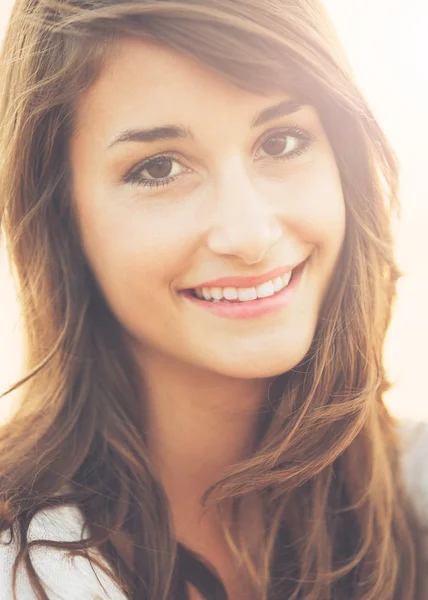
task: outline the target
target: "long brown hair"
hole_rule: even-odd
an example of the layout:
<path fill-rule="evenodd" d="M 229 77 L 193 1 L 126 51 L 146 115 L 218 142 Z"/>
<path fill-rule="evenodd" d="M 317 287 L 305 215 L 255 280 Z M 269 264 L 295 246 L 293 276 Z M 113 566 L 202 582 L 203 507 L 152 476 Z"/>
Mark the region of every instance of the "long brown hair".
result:
<path fill-rule="evenodd" d="M 236 465 L 206 493 L 203 501 L 218 508 L 231 550 L 242 558 L 262 600 L 413 600 L 422 598 L 418 524 L 401 479 L 397 426 L 381 399 L 390 386 L 383 365 L 383 346 L 401 273 L 394 259 L 391 223 L 401 213 L 397 196 L 397 159 L 360 92 L 325 10 L 317 0 L 17 0 L 4 42 L 1 66 L 0 141 L 0 218 L 21 301 L 25 339 L 25 376 L 11 388 L 20 392 L 20 408 L 11 421 L 0 430 L 0 532 L 10 528 L 21 544 L 18 559 L 24 561 L 39 599 L 48 598 L 31 564 L 27 535 L 30 519 L 42 509 L 70 504 L 80 507 L 92 536 L 84 541 L 51 544 L 85 555 L 85 549 L 97 549 L 97 556 L 131 600 L 185 600 L 189 581 L 208 599 L 223 600 L 227 595 L 214 569 L 176 540 L 167 498 L 151 462 L 139 420 L 141 389 L 134 361 L 122 338 L 120 325 L 105 304 L 83 255 L 72 207 L 67 143 L 73 130 L 74 100 L 94 82 L 118 36 L 148 37 L 197 60 L 243 88 L 263 94 L 272 89 L 290 92 L 317 107 L 335 153 L 346 201 L 346 235 L 340 261 L 324 303 L 310 351 L 297 367 L 276 377 L 269 391 L 269 412 L 261 414 L 258 435 L 250 456 Z M 250 555 L 238 523 L 242 504 L 254 494 L 262 499 L 266 524 L 258 559 Z"/>

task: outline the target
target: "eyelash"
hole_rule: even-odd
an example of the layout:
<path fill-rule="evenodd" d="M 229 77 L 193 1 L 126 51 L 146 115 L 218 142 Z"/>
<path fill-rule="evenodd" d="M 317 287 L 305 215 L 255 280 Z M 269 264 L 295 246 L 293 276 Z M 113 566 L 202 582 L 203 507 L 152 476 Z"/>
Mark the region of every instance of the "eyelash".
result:
<path fill-rule="evenodd" d="M 179 175 L 162 178 L 148 179 L 141 177 L 141 172 L 148 168 L 151 164 L 157 160 L 165 158 L 169 158 L 183 166 L 180 161 L 174 153 L 167 153 L 153 156 L 139 163 L 130 170 L 123 178 L 124 183 L 128 183 L 141 187 L 150 187 L 150 188 L 170 185 Z M 269 131 L 262 139 L 260 146 L 273 137 L 282 138 L 294 137 L 298 139 L 302 142 L 299 148 L 288 154 L 270 157 L 272 160 L 279 161 L 291 160 L 307 151 L 315 140 L 315 136 L 311 131 L 297 127 L 288 127 Z"/>

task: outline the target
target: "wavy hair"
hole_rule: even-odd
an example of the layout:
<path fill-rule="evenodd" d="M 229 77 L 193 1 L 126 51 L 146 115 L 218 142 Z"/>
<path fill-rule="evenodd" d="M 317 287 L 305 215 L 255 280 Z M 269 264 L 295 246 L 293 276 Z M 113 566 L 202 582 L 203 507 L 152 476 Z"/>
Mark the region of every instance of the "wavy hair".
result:
<path fill-rule="evenodd" d="M 77 505 L 90 529 L 90 537 L 73 542 L 39 542 L 89 557 L 111 575 L 130 600 L 186 600 L 190 582 L 206 600 L 226 600 L 226 590 L 213 566 L 176 540 L 168 500 L 148 454 L 139 408 L 142 391 L 135 364 L 121 334 L 121 327 L 107 307 L 84 256 L 73 211 L 68 142 L 73 131 L 75 100 L 95 81 L 116 40 L 123 35 L 155 40 L 196 60 L 246 90 L 262 94 L 272 90 L 291 92 L 317 108 L 338 163 L 346 206 L 346 233 L 340 261 L 323 304 L 312 345 L 300 365 L 275 377 L 269 391 L 269 411 L 260 414 L 258 432 L 251 454 L 234 466 L 204 494 L 203 504 L 217 508 L 230 549 L 242 560 L 261 600 L 422 600 L 419 528 L 402 480 L 397 425 L 383 403 L 383 394 L 392 386 L 385 374 L 382 352 L 401 274 L 394 257 L 392 223 L 400 214 L 397 158 L 361 94 L 331 22 L 317 0 L 16 0 L 4 42 L 0 78 L 0 220 L 21 303 L 25 343 L 25 373 L 6 393 L 19 390 L 20 408 L 0 432 L 0 531 L 9 530 L 19 541 L 17 564 L 23 560 L 38 598 L 49 598 L 30 559 L 29 522 L 39 511 L 59 505 Z M 244 502 L 255 495 L 263 501 L 265 524 L 258 557 L 251 556 L 238 522 Z"/>

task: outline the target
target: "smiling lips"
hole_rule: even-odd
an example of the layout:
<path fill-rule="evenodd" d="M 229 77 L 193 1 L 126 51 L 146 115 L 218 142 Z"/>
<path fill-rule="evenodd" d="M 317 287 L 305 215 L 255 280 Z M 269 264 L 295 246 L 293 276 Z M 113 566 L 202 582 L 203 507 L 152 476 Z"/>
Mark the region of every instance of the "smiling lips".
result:
<path fill-rule="evenodd" d="M 208 287 L 198 288 L 193 291 L 194 295 L 202 300 L 211 301 L 220 301 L 239 302 L 255 300 L 272 296 L 280 291 L 289 285 L 293 271 L 289 272 L 281 276 L 276 277 L 256 287 L 243 288 L 229 287 Z"/>
<path fill-rule="evenodd" d="M 235 303 L 246 302 L 275 296 L 290 284 L 294 273 L 307 262 L 307 258 L 293 265 L 286 265 L 275 269 L 261 276 L 239 277 L 229 277 L 208 281 L 195 288 L 182 289 L 180 293 L 188 294 L 197 299 L 212 302 L 218 302 Z"/>
<path fill-rule="evenodd" d="M 307 260 L 294 267 L 292 273 L 288 272 L 285 277 L 288 282 L 285 286 L 284 281 L 280 276 L 255 288 L 202 288 L 202 299 L 199 294 L 200 290 L 184 290 L 180 293 L 197 306 L 216 316 L 235 319 L 250 319 L 261 318 L 289 306 L 292 302 L 297 293 Z M 229 294 L 238 294 L 239 298 L 229 300 L 225 297 Z M 255 290 L 265 289 L 265 294 L 260 298 Z M 241 293 L 251 294 L 245 298 L 241 298 Z M 278 288 L 282 284 L 282 289 L 275 291 L 275 282 Z"/>
<path fill-rule="evenodd" d="M 263 275 L 258 276 L 236 277 L 227 277 L 204 282 L 190 289 L 194 290 L 205 288 L 233 288 L 242 289 L 255 288 L 275 279 L 275 278 L 283 276 L 290 272 L 305 261 L 301 261 L 290 265 L 284 265 L 276 268 Z"/>

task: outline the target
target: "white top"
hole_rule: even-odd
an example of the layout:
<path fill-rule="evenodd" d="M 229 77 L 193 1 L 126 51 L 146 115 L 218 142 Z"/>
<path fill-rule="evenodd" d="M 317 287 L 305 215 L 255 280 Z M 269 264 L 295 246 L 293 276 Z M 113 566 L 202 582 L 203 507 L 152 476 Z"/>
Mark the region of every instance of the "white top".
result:
<path fill-rule="evenodd" d="M 88 561 L 83 557 L 69 558 L 66 551 L 50 548 L 35 547 L 30 551 L 34 567 L 45 585 L 49 600 L 127 600 L 125 596 L 105 573 L 94 565 L 93 569 Z M 428 526 L 428 469 L 427 465 L 428 451 L 428 423 L 403 420 L 399 423 L 402 442 L 402 458 L 406 485 L 412 497 L 421 525 Z M 60 507 L 38 513 L 31 521 L 28 534 L 29 541 L 35 539 L 44 539 L 70 541 L 80 539 L 84 519 L 77 507 Z M 7 545 L 0 544 L 0 600 L 12 600 L 12 567 L 17 551 L 15 543 Z M 21 564 L 17 576 L 17 600 L 37 600 L 25 572 L 25 567 Z M 1 542 L 10 540 L 8 533 L 4 532 L 0 537 Z M 426 540 L 426 557 L 428 563 L 428 534 Z"/>

